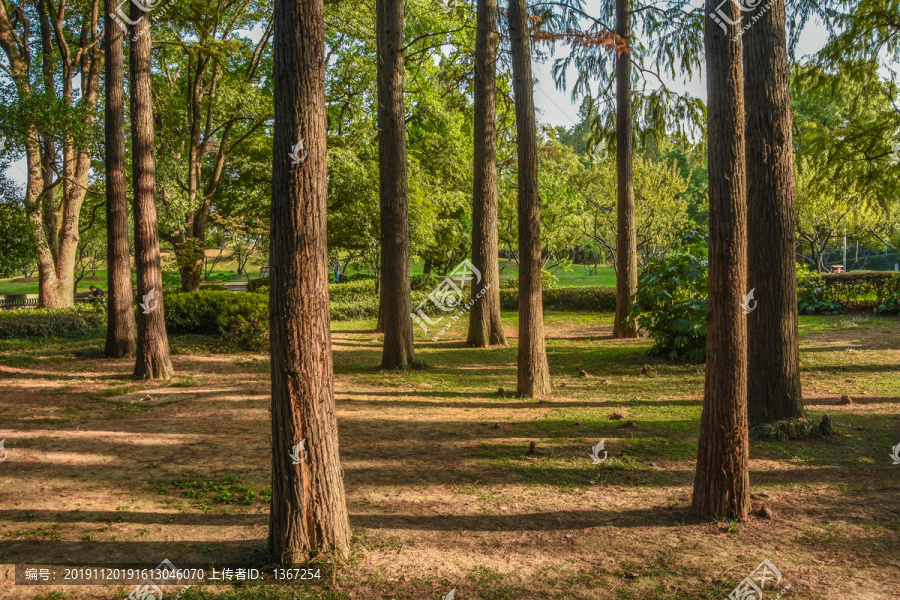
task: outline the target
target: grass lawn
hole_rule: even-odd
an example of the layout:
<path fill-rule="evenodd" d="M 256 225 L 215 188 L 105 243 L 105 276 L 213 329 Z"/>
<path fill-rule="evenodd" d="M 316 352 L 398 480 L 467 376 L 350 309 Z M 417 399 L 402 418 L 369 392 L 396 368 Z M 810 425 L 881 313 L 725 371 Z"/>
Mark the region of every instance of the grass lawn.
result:
<path fill-rule="evenodd" d="M 701 522 L 689 516 L 703 383 L 703 365 L 667 363 L 646 357 L 648 340 L 612 341 L 610 314 L 549 313 L 544 316 L 554 393 L 545 403 L 497 394 L 516 387 L 516 313 L 503 314 L 510 346 L 490 349 L 464 348 L 463 319 L 435 343 L 417 331 L 417 350 L 429 368 L 406 373 L 377 371 L 381 339 L 370 322 L 333 322 L 334 364 L 341 456 L 353 535 L 353 557 L 340 567 L 333 586 L 291 588 L 287 586 L 193 587 L 182 599 L 355 599 L 438 600 L 455 588 L 457 600 L 582 599 L 723 599 L 766 558 L 782 572 L 787 599 L 894 599 L 900 586 L 900 469 L 887 455 L 900 438 L 900 319 L 844 316 L 801 318 L 801 362 L 805 401 L 813 419 L 829 413 L 838 436 L 797 442 L 751 441 L 751 481 L 755 507 L 766 505 L 775 517 L 744 522 Z M 269 364 L 266 356 L 219 351 L 211 338 L 175 335 L 171 340 L 177 377 L 165 387 L 129 381 L 133 361 L 101 359 L 102 332 L 70 339 L 0 341 L 0 434 L 10 455 L 0 466 L 0 564 L 34 561 L 189 563 L 252 560 L 265 545 L 270 481 Z M 0 599 L 126 598 L 131 588 L 13 586 L 0 574 Z M 608 460 L 593 466 L 589 449 L 604 439 Z M 851 405 L 836 404 L 843 393 L 854 399 Z M 532 440 L 537 454 L 526 454 Z"/>

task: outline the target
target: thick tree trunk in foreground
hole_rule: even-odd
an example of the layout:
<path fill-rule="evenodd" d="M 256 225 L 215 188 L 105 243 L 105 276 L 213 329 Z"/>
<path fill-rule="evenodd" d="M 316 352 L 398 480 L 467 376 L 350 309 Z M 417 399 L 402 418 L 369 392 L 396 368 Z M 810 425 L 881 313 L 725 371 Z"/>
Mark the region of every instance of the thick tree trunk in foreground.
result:
<path fill-rule="evenodd" d="M 625 320 L 631 309 L 631 298 L 637 291 L 638 280 L 637 263 L 636 216 L 633 174 L 633 121 L 631 97 L 631 66 L 630 43 L 631 0 L 616 0 L 617 22 L 617 33 L 628 45 L 628 50 L 618 55 L 616 80 L 617 92 L 617 252 L 618 259 L 616 308 L 613 334 L 615 338 L 633 338 L 637 335 L 634 328 L 626 324 Z"/>
<path fill-rule="evenodd" d="M 740 43 L 732 41 L 741 24 L 730 26 L 727 35 L 710 18 L 710 12 L 716 10 L 719 3 L 708 1 L 706 5 L 707 24 L 705 38 L 707 64 L 709 163 L 709 263 L 707 365 L 697 463 L 693 492 L 692 513 L 702 518 L 745 519 L 748 515 L 750 502 L 749 498 L 746 347 L 746 324 L 740 307 L 746 284 L 746 214 L 744 160 L 744 118 Z M 739 16 L 735 3 L 725 3 L 723 9 L 731 12 L 730 21 L 737 21 Z"/>
<path fill-rule="evenodd" d="M 382 264 L 381 313 L 384 330 L 384 341 L 381 367 L 386 368 L 409 368 L 415 361 L 411 312 L 406 147 L 404 104 L 404 0 L 376 0 L 378 60 L 377 71 L 379 143 L 381 249 Z"/>
<path fill-rule="evenodd" d="M 324 0 L 275 0 L 274 95 L 275 126 L 272 191 L 270 301 L 272 405 L 272 491 L 268 549 L 276 560 L 296 564 L 324 551 L 346 557 L 351 535 L 339 458 L 333 382 L 328 283 L 326 219 L 327 187 L 324 39 Z M 303 139 L 308 158 L 298 164 L 291 163 L 291 147 Z"/>
<path fill-rule="evenodd" d="M 751 425 L 804 416 L 799 366 L 798 316 L 795 253 L 795 192 L 793 170 L 792 113 L 789 89 L 789 68 L 786 45 L 784 1 L 777 1 L 744 33 L 745 107 L 747 117 L 746 154 L 748 197 L 748 288 L 755 289 L 756 309 L 748 315 L 748 396 L 749 418 Z"/>
<path fill-rule="evenodd" d="M 106 70 L 105 101 L 105 138 L 107 245 L 108 298 L 107 333 L 104 355 L 111 358 L 119 358 L 133 354 L 136 349 L 136 327 L 134 311 L 134 297 L 132 289 L 128 233 L 124 125 L 124 96 L 123 31 L 109 15 L 113 9 L 111 2 L 107 0 L 104 8 L 106 16 L 105 34 Z"/>
<path fill-rule="evenodd" d="M 474 303 L 471 307 L 467 344 L 478 347 L 504 345 L 506 341 L 501 321 L 499 283 L 498 201 L 496 109 L 496 64 L 499 35 L 497 29 L 497 0 L 479 0 L 477 8 L 477 24 L 474 83 L 474 171 L 472 245 L 472 263 L 481 272 L 482 280 L 472 285 L 472 299 Z"/>
<path fill-rule="evenodd" d="M 135 235 L 135 260 L 137 275 L 138 299 L 143 305 L 138 312 L 136 362 L 133 376 L 138 379 L 169 379 L 173 373 L 165 325 L 156 204 L 156 190 L 152 85 L 151 80 L 151 46 L 150 15 L 131 3 L 130 19 L 138 23 L 132 27 L 132 38 L 130 55 L 131 99 L 132 170 Z"/>
<path fill-rule="evenodd" d="M 543 329 L 541 278 L 540 205 L 538 186 L 538 166 L 529 33 L 525 0 L 509 0 L 509 26 L 512 54 L 517 131 L 518 168 L 519 264 L 519 329 L 518 352 L 518 394 L 539 398 L 548 395 L 551 389 Z"/>

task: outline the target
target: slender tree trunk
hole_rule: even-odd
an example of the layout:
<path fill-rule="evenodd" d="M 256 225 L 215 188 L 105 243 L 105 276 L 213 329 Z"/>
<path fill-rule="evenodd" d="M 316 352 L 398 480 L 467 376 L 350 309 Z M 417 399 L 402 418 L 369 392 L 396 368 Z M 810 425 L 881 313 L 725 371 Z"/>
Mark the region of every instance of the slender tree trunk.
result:
<path fill-rule="evenodd" d="M 382 368 L 409 368 L 416 361 L 414 355 L 410 282 L 406 143 L 404 105 L 404 0 L 376 0 L 378 60 L 377 71 L 379 144 L 381 247 L 382 265 L 381 308 L 384 336 Z"/>
<path fill-rule="evenodd" d="M 472 248 L 472 263 L 482 273 L 480 282 L 473 281 L 471 292 L 474 304 L 471 308 L 467 344 L 479 347 L 505 344 L 506 340 L 501 321 L 499 283 L 498 207 L 496 110 L 496 64 L 499 35 L 497 28 L 497 0 L 479 0 L 477 7 L 477 24 L 474 83 L 474 170 Z"/>
<path fill-rule="evenodd" d="M 326 223 L 327 188 L 324 32 L 324 0 L 276 0 L 274 10 L 274 108 L 275 116 L 272 190 L 270 300 L 272 407 L 272 491 L 268 548 L 273 557 L 285 563 L 299 563 L 325 551 L 347 557 L 351 534 L 340 465 L 333 384 L 333 371 L 330 329 Z M 291 163 L 291 148 L 302 139 L 308 157 L 297 165 Z"/>
<path fill-rule="evenodd" d="M 637 291 L 638 280 L 637 263 L 636 218 L 633 172 L 633 121 L 631 97 L 631 65 L 630 44 L 631 0 L 616 0 L 617 33 L 628 45 L 628 49 L 618 55 L 616 64 L 617 110 L 617 250 L 619 265 L 617 272 L 617 288 L 616 307 L 613 334 L 615 338 L 633 338 L 637 336 L 635 329 L 625 322 L 631 308 L 631 298 Z"/>
<path fill-rule="evenodd" d="M 135 242 L 135 258 L 138 294 L 142 304 L 137 321 L 136 363 L 133 376 L 138 379 L 169 379 L 173 373 L 165 324 L 157 217 L 152 84 L 151 79 L 151 47 L 150 13 L 142 10 L 132 2 L 129 19 L 138 23 L 132 27 L 132 38 L 130 54 L 132 161 L 132 178 L 134 205 Z"/>
<path fill-rule="evenodd" d="M 105 29 L 106 74 L 105 97 L 105 139 L 106 187 L 108 302 L 105 356 L 113 358 L 119 358 L 133 354 L 136 349 L 136 328 L 132 287 L 128 233 L 124 126 L 124 86 L 123 31 L 110 15 L 114 9 L 110 0 L 105 5 L 106 22 Z"/>
<path fill-rule="evenodd" d="M 526 0 L 509 0 L 509 30 L 511 43 L 517 131 L 518 170 L 519 294 L 518 385 L 518 394 L 539 398 L 548 395 L 551 389 L 543 329 L 541 278 L 540 207 L 538 184 L 538 166 L 529 34 Z"/>
<path fill-rule="evenodd" d="M 745 519 L 749 511 L 746 323 L 741 310 L 741 302 L 746 286 L 746 212 L 744 158 L 744 118 L 740 43 L 731 40 L 739 31 L 740 24 L 730 26 L 727 34 L 711 20 L 710 13 L 717 10 L 718 0 L 708 0 L 706 7 L 707 26 L 705 36 L 708 98 L 709 214 L 709 260 L 707 365 L 697 463 L 693 493 L 693 513 L 702 518 Z M 722 10 L 730 12 L 730 21 L 738 21 L 739 15 L 736 3 L 724 3 Z"/>
<path fill-rule="evenodd" d="M 789 70 L 785 32 L 785 6 L 783 0 L 778 0 L 766 11 L 760 11 L 759 19 L 744 34 L 745 103 L 746 109 L 746 154 L 748 201 L 748 287 L 755 290 L 757 308 L 748 315 L 748 402 L 750 424 L 757 424 L 804 416 L 799 366 L 798 317 L 795 253 L 795 233 L 796 219 L 793 168 L 792 115 L 789 87 Z"/>

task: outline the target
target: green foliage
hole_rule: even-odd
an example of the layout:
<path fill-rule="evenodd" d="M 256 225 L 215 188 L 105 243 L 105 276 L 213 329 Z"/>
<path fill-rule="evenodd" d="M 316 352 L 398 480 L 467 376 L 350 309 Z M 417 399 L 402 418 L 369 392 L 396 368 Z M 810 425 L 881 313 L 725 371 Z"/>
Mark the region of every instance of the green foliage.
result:
<path fill-rule="evenodd" d="M 558 289 L 558 280 L 557 276 L 547 269 L 542 269 L 541 274 L 541 284 L 542 290 Z M 513 289 L 517 290 L 519 285 L 519 278 L 516 276 L 512 276 L 500 282 L 501 289 Z"/>
<path fill-rule="evenodd" d="M 826 427 L 816 424 L 805 418 L 794 418 L 774 422 L 755 425 L 750 428 L 750 433 L 753 438 L 758 439 L 773 439 L 781 441 L 805 439 L 811 437 L 823 437 L 830 434 Z"/>
<path fill-rule="evenodd" d="M 0 277 L 11 277 L 17 274 L 22 267 L 37 260 L 37 252 L 31 228 L 24 207 L 16 202 L 3 199 L 0 203 Z M 7 181 L 5 177 L 0 176 L 0 190 L 5 196 L 7 192 L 6 185 Z"/>
<path fill-rule="evenodd" d="M 541 286 L 542 290 L 550 290 L 558 288 L 558 278 L 550 271 L 546 269 L 541 269 Z"/>
<path fill-rule="evenodd" d="M 825 286 L 826 297 L 833 303 L 839 304 L 844 308 L 877 306 L 887 294 L 887 289 L 891 284 L 893 274 L 888 272 L 855 271 L 848 273 L 827 273 L 822 275 L 822 280 Z"/>
<path fill-rule="evenodd" d="M 616 289 L 598 286 L 582 286 L 550 289 L 542 289 L 543 306 L 545 310 L 587 310 L 601 312 L 615 311 Z M 501 287 L 500 294 L 502 308 L 506 310 L 518 310 L 518 290 L 514 288 Z"/>
<path fill-rule="evenodd" d="M 652 261 L 644 268 L 639 280 L 638 291 L 633 298 L 633 304 L 628 319 L 647 332 L 655 342 L 649 353 L 675 359 L 686 359 L 693 362 L 704 362 L 706 355 L 706 325 L 708 273 L 706 246 L 702 242 L 688 245 L 664 258 Z"/>
<path fill-rule="evenodd" d="M 236 298 L 222 306 L 216 317 L 216 324 L 219 335 L 225 341 L 247 350 L 266 350 L 269 345 L 269 316 L 268 297 L 262 295 L 225 292 L 232 294 Z"/>
<path fill-rule="evenodd" d="M 32 308 L 10 309 L 0 311 L 0 339 L 6 339 L 30 337 L 48 337 L 62 335 L 104 327 L 106 323 L 106 315 L 105 304 L 101 302 L 81 304 L 73 308 L 57 309 L 44 309 Z"/>
<path fill-rule="evenodd" d="M 441 280 L 433 275 L 423 273 L 421 274 L 412 275 L 410 283 L 412 291 L 430 291 L 437 287 Z"/>
<path fill-rule="evenodd" d="M 187 293 L 169 293 L 164 295 L 165 301 L 164 305 L 166 325 L 169 333 L 196 333 L 219 334 L 217 317 L 231 301 L 242 302 L 234 299 L 238 296 L 245 296 L 248 300 L 267 304 L 267 296 L 252 293 L 242 294 L 224 291 L 203 291 Z"/>
<path fill-rule="evenodd" d="M 812 271 L 805 265 L 797 264 L 797 280 L 798 310 L 799 314 L 838 314 L 846 311 L 840 302 L 829 301 L 822 275 L 816 271 Z"/>
<path fill-rule="evenodd" d="M 894 274 L 885 286 L 883 294 L 875 310 L 876 314 L 893 313 L 900 314 L 900 274 Z"/>

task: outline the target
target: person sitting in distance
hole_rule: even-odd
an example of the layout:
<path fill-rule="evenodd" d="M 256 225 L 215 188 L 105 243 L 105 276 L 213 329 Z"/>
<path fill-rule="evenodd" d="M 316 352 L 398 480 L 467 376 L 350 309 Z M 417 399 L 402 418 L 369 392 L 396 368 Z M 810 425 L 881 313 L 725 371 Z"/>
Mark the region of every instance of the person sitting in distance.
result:
<path fill-rule="evenodd" d="M 99 300 L 104 296 L 105 292 L 101 289 L 97 287 L 92 285 L 89 289 L 90 289 L 90 302 L 95 302 Z"/>

